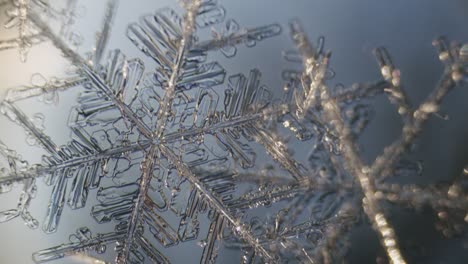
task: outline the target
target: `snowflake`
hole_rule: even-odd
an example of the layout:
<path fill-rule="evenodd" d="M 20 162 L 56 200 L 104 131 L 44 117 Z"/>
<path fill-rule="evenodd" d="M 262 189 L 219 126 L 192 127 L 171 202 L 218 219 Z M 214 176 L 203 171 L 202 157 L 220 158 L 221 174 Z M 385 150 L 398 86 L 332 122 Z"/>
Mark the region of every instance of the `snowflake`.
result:
<path fill-rule="evenodd" d="M 23 59 L 28 46 L 24 23 L 31 23 L 40 41 L 51 41 L 76 68 L 76 73 L 66 79 L 45 80 L 39 75 L 40 86 L 10 90 L 1 105 L 2 114 L 25 131 L 28 143 L 39 146 L 46 152 L 40 164 L 30 164 L 4 143 L 0 141 L 0 193 L 10 192 L 15 185 L 23 187 L 16 208 L 0 211 L 0 223 L 21 218 L 30 229 L 41 227 L 46 234 L 58 231 L 64 210 L 84 210 L 91 207 L 91 216 L 105 232 L 95 233 L 88 226 L 80 226 L 62 244 L 33 253 L 32 257 L 36 264 L 70 256 L 97 264 L 114 247 L 116 263 L 167 263 L 178 261 L 176 250 L 189 249 L 200 256 L 200 263 L 215 263 L 219 254 L 228 254 L 232 248 L 241 252 L 240 263 L 337 263 L 346 256 L 349 233 L 357 223 L 368 221 L 377 233 L 391 263 L 406 263 L 395 232 L 384 205 L 385 201 L 415 208 L 432 207 L 440 219 L 439 229 L 447 236 L 463 232 L 467 221 L 468 201 L 463 178 L 445 186 L 396 185 L 387 180 L 392 176 L 419 173 L 422 165 L 404 158 L 429 116 L 436 114 L 445 94 L 468 79 L 468 46 L 450 45 L 442 38 L 434 42 L 445 69 L 440 83 L 424 102 L 413 109 L 401 84 L 400 74 L 385 48 L 376 48 L 375 53 L 383 78 L 375 83 L 329 88 L 329 83 L 334 74 L 329 65 L 331 53 L 324 51 L 324 38 L 320 38 L 317 46 L 311 44 L 298 21 L 291 21 L 289 32 L 298 50 L 284 52 L 285 61 L 300 63 L 304 69 L 283 71 L 285 83 L 283 99 L 273 100 L 273 94 L 261 81 L 261 71 L 251 68 L 249 75 L 239 74 L 228 75 L 225 69 L 209 55 L 218 51 L 229 59 L 236 55 L 238 44 L 253 47 L 259 42 L 279 35 L 283 30 L 277 23 L 243 30 L 232 18 L 225 21 L 225 9 L 214 0 L 181 1 L 183 16 L 168 8 L 159 10 L 128 26 L 127 37 L 144 56 L 153 60 L 156 69 L 146 69 L 142 60 L 128 58 L 119 50 L 111 50 L 103 63 L 104 53 L 117 7 L 116 1 L 108 1 L 102 27 L 98 34 L 94 50 L 83 59 L 76 50 L 79 37 L 64 28 L 58 33 L 25 1 L 16 2 L 14 22 L 19 25 L 20 36 L 15 40 Z M 357 139 L 374 115 L 368 100 L 384 93 L 395 106 L 404 123 L 400 138 L 386 148 L 373 164 L 366 165 L 360 157 Z M 19 102 L 39 97 L 46 103 L 57 102 L 59 92 L 72 88 L 80 91 L 75 105 L 71 108 L 68 123 L 71 135 L 66 144 L 57 144 L 46 132 L 43 114 L 37 114 L 31 118 L 18 106 Z M 52 188 L 45 219 L 39 222 L 30 211 L 29 206 L 37 191 L 39 177 Z M 312 146 L 312 153 L 303 161 L 292 153 L 283 134 L 295 136 L 289 140 Z M 76 13 L 68 6 L 60 13 L 43 1 L 31 1 L 60 16 L 63 25 L 70 25 Z M 199 29 L 218 26 L 225 23 L 222 30 L 212 29 L 212 38 L 205 40 L 197 34 Z M 90 194 L 96 194 L 96 200 L 90 199 Z"/>

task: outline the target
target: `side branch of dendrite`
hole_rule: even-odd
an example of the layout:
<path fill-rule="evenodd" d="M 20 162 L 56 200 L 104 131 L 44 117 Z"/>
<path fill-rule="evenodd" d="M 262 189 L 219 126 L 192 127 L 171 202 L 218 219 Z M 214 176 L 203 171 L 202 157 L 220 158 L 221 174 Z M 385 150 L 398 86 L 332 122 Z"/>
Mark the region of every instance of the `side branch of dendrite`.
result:
<path fill-rule="evenodd" d="M 129 120 L 132 124 L 136 126 L 139 131 L 148 138 L 152 138 L 153 133 L 145 123 L 140 120 L 130 107 L 120 100 L 112 91 L 98 73 L 93 70 L 81 56 L 71 49 L 51 30 L 49 26 L 44 23 L 36 14 L 30 14 L 30 17 L 34 24 L 41 29 L 43 34 L 49 38 L 52 42 L 75 66 L 79 67 L 92 83 L 94 87 L 103 92 L 119 109 L 125 119 Z"/>
<path fill-rule="evenodd" d="M 138 225 L 143 214 L 142 213 L 143 207 L 147 194 L 153 174 L 156 156 L 157 156 L 157 147 L 152 145 L 141 164 L 142 175 L 139 181 L 139 190 L 138 195 L 134 203 L 133 208 L 128 221 L 127 226 L 127 233 L 125 239 L 124 246 L 122 250 L 118 255 L 116 261 L 119 264 L 127 263 L 131 249 L 136 238 L 136 234 Z"/>
<path fill-rule="evenodd" d="M 209 204 L 223 217 L 230 223 L 235 233 L 239 235 L 244 241 L 254 248 L 257 252 L 261 254 L 267 263 L 276 263 L 274 254 L 270 252 L 262 245 L 258 241 L 251 232 L 244 227 L 239 219 L 235 218 L 223 203 L 205 186 L 189 168 L 188 166 L 184 164 L 176 154 L 165 146 L 161 144 L 160 149 L 161 155 L 167 158 L 175 167 L 181 176 L 186 178 L 204 197 Z"/>
<path fill-rule="evenodd" d="M 375 196 L 375 186 L 374 179 L 369 175 L 368 170 L 360 158 L 355 138 L 351 130 L 345 123 L 341 115 L 341 110 L 337 102 L 330 95 L 329 89 L 324 85 L 316 85 L 312 82 L 313 88 L 319 89 L 320 102 L 323 108 L 322 120 L 332 126 L 335 133 L 339 138 L 346 167 L 359 183 L 364 195 L 363 203 L 366 214 L 378 232 L 381 240 L 382 245 L 385 249 L 392 263 L 395 264 L 406 263 L 401 254 L 393 228 L 388 222 Z M 317 67 L 315 50 L 308 40 L 307 37 L 299 24 L 294 23 L 291 25 L 292 35 L 294 40 L 304 58 L 303 59 L 305 68 L 305 72 L 310 74 L 311 81 L 315 79 L 310 69 Z M 328 66 L 329 53 L 324 56 L 321 63 Z"/>
<path fill-rule="evenodd" d="M 187 5 L 187 11 L 183 21 L 182 38 L 178 43 L 178 47 L 174 64 L 172 65 L 171 74 L 166 88 L 165 89 L 165 93 L 160 104 L 160 108 L 157 115 L 157 120 L 155 136 L 157 138 L 162 138 L 170 112 L 176 91 L 177 83 L 182 72 L 185 61 L 185 56 L 191 46 L 192 42 L 193 34 L 196 28 L 196 17 L 202 1 L 196 0 Z"/>

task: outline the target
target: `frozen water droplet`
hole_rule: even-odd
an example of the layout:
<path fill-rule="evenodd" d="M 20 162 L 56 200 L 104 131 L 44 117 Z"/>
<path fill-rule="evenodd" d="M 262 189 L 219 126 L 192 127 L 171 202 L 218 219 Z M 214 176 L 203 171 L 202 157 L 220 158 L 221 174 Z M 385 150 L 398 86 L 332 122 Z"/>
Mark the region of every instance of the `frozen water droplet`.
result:
<path fill-rule="evenodd" d="M 3 193 L 8 192 L 12 190 L 13 184 L 10 182 L 5 182 L 1 184 L 0 185 L 0 193 Z"/>
<path fill-rule="evenodd" d="M 461 59 L 465 61 L 468 61 L 468 44 L 464 44 L 461 48 L 459 54 Z"/>
<path fill-rule="evenodd" d="M 463 173 L 464 175 L 468 175 L 468 166 L 466 166 L 465 168 L 464 166 Z"/>
<path fill-rule="evenodd" d="M 203 248 L 207 246 L 207 241 L 205 240 L 201 240 L 197 242 L 197 245 Z"/>
<path fill-rule="evenodd" d="M 38 228 L 39 224 L 39 223 L 36 219 L 32 219 L 30 220 L 25 222 L 25 223 L 29 228 L 34 229 Z"/>
<path fill-rule="evenodd" d="M 42 74 L 38 73 L 34 73 L 31 77 L 31 85 L 39 87 L 43 87 L 47 84 L 47 80 L 46 79 Z"/>
<path fill-rule="evenodd" d="M 96 247 L 96 251 L 98 254 L 102 254 L 105 253 L 105 252 L 107 248 L 105 244 L 101 244 Z"/>

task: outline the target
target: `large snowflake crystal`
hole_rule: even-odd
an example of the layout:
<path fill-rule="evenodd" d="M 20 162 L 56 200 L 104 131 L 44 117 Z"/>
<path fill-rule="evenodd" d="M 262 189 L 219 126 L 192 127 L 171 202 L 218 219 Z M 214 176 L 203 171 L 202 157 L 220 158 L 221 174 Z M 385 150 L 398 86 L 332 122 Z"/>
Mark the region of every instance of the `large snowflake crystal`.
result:
<path fill-rule="evenodd" d="M 310 43 L 299 22 L 292 20 L 289 31 L 298 51 L 284 52 L 286 61 L 300 63 L 304 69 L 283 71 L 285 95 L 281 100 L 273 100 L 273 93 L 262 84 L 260 71 L 252 68 L 249 74 L 228 74 L 210 54 L 219 52 L 227 58 L 235 57 L 239 44 L 252 48 L 259 41 L 279 35 L 282 31 L 278 23 L 244 30 L 232 19 L 225 21 L 225 9 L 214 0 L 181 1 L 184 11 L 182 15 L 171 9 L 161 9 L 128 26 L 127 37 L 145 56 L 152 59 L 157 68 L 145 66 L 144 60 L 128 58 L 119 50 L 110 51 L 106 57 L 104 53 L 116 8 L 116 1 L 109 1 L 102 27 L 97 35 L 95 49 L 84 58 L 63 39 L 64 35 L 51 28 L 26 0 L 13 1 L 21 33 L 15 44 L 24 58 L 29 41 L 51 41 L 75 67 L 76 73 L 64 79 L 43 80 L 41 85 L 10 90 L 1 105 L 2 114 L 25 131 L 28 143 L 39 146 L 45 151 L 40 164 L 29 164 L 5 142 L 0 142 L 0 193 L 6 193 L 16 186 L 23 188 L 16 207 L 0 212 L 0 223 L 20 218 L 32 229 L 40 227 L 46 233 L 58 232 L 68 210 L 91 210 L 91 217 L 102 227 L 98 230 L 78 223 L 73 233 L 59 245 L 33 253 L 33 261 L 40 263 L 71 256 L 91 261 L 115 259 L 115 263 L 179 263 L 178 250 L 188 250 L 199 259 L 192 262 L 215 263 L 219 255 L 233 256 L 242 263 L 339 263 L 347 253 L 349 233 L 357 223 L 367 221 L 373 226 L 391 263 L 406 263 L 398 242 L 397 235 L 389 220 L 384 201 L 419 208 L 430 205 L 439 216 L 441 230 L 447 235 L 463 232 L 466 226 L 468 203 L 465 178 L 446 186 L 428 187 L 395 184 L 388 180 L 392 176 L 419 172 L 420 164 L 404 158 L 428 118 L 437 112 L 444 96 L 454 87 L 468 79 L 468 46 L 448 45 L 443 38 L 434 42 L 445 68 L 441 81 L 433 93 L 418 107 L 412 107 L 400 83 L 400 73 L 383 47 L 374 50 L 384 79 L 374 83 L 332 88 L 328 84 L 334 74 L 330 67 L 330 53 L 323 50 L 323 37 L 317 46 Z M 374 114 L 368 100 L 384 93 L 395 106 L 404 123 L 400 138 L 386 148 L 373 164 L 365 164 L 360 156 L 357 139 Z M 70 109 L 68 124 L 71 135 L 66 144 L 57 144 L 46 131 L 43 114 L 29 115 L 19 106 L 39 97 L 45 103 L 56 102 L 60 92 L 69 89 L 80 91 L 75 104 Z M 45 219 L 36 219 L 29 206 L 42 180 L 51 190 Z M 297 156 L 287 144 L 306 144 L 312 151 L 309 157 Z M 198 29 L 220 26 L 225 28 L 207 40 L 196 34 Z M 70 14 L 56 11 L 44 1 L 30 1 L 58 14 L 69 25 Z M 33 29 L 33 35 L 25 36 L 25 23 Z"/>

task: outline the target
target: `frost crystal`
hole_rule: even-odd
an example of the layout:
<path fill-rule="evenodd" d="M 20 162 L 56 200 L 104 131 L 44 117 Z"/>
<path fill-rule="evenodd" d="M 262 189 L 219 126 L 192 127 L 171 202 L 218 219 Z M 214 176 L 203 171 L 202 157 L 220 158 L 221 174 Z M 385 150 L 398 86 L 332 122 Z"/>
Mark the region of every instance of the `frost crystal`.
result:
<path fill-rule="evenodd" d="M 5 142 L 0 142 L 0 193 L 8 193 L 17 185 L 22 189 L 16 207 L 0 212 L 0 222 L 23 221 L 31 230 L 40 227 L 46 234 L 59 231 L 68 210 L 90 210 L 95 223 L 107 226 L 97 231 L 81 224 L 62 244 L 33 253 L 32 258 L 37 264 L 69 256 L 90 263 L 104 263 L 100 257 L 115 253 L 115 263 L 168 263 L 178 261 L 174 248 L 184 248 L 184 244 L 195 245 L 189 250 L 200 251 L 200 263 L 215 263 L 218 256 L 236 248 L 241 254 L 240 263 L 338 263 L 346 256 L 350 231 L 359 222 L 369 222 L 377 233 L 390 263 L 407 263 L 384 201 L 414 208 L 432 207 L 440 221 L 438 228 L 447 236 L 463 232 L 467 223 L 468 203 L 465 176 L 446 186 L 397 185 L 388 180 L 391 176 L 421 173 L 421 164 L 404 158 L 430 116 L 437 113 L 445 94 L 468 79 L 468 46 L 449 45 L 443 37 L 433 42 L 445 67 L 440 84 L 417 108 L 412 106 L 401 83 L 400 74 L 385 47 L 374 50 L 383 79 L 373 83 L 331 87 L 329 83 L 334 74 L 330 67 L 332 54 L 324 50 L 324 37 L 319 38 L 317 46 L 311 43 L 298 21 L 290 21 L 289 33 L 297 49 L 283 53 L 286 63 L 301 63 L 303 70 L 284 70 L 285 92 L 282 100 L 273 100 L 273 93 L 262 83 L 260 70 L 251 69 L 249 74 L 229 74 L 210 54 L 219 52 L 229 59 L 236 55 L 238 45 L 253 47 L 259 42 L 279 35 L 283 31 L 279 24 L 242 29 L 234 19 L 225 20 L 226 10 L 214 0 L 181 0 L 182 14 L 168 8 L 159 10 L 128 26 L 126 36 L 155 67 L 145 67 L 144 60 L 126 57 L 119 49 L 105 52 L 117 10 L 117 1 L 107 1 L 103 22 L 96 36 L 95 48 L 84 58 L 76 51 L 82 40 L 78 33 L 68 29 L 79 14 L 76 1 L 68 1 L 61 11 L 41 0 L 20 0 L 0 4 L 9 6 L 7 27 L 18 27 L 18 38 L 0 42 L 0 49 L 18 48 L 23 61 L 32 44 L 50 41 L 75 68 L 67 78 L 46 80 L 41 74 L 33 75 L 33 85 L 9 90 L 1 106 L 1 113 L 25 131 L 27 142 L 42 148 L 46 153 L 39 164 L 30 164 Z M 361 158 L 357 140 L 375 113 L 368 101 L 381 93 L 386 95 L 404 121 L 400 138 L 385 148 L 372 164 L 366 164 Z M 28 115 L 20 106 L 22 102 L 39 98 L 45 103 L 58 103 L 58 95 L 69 88 L 81 91 L 69 114 L 68 125 L 72 135 L 66 144 L 58 144 L 46 131 L 43 114 Z M 44 181 L 51 191 L 44 219 L 36 219 L 29 209 L 32 200 L 40 190 L 38 181 Z M 284 134 L 292 135 L 289 141 L 301 142 L 313 150 L 304 161 L 294 155 Z M 218 26 L 223 23 L 222 30 L 212 30 L 212 38 L 205 39 L 198 35 L 198 29 Z M 44 21 L 44 11 L 62 26 L 57 30 Z"/>

